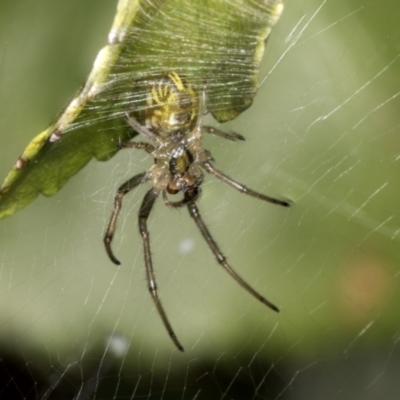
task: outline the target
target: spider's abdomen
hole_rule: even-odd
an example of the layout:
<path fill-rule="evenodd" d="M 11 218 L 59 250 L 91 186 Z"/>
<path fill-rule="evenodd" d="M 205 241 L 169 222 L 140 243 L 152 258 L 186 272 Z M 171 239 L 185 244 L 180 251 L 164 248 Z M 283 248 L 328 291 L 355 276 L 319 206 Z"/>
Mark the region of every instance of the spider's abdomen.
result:
<path fill-rule="evenodd" d="M 198 99 L 195 91 L 184 76 L 180 76 L 176 72 L 172 72 L 154 83 L 147 95 L 147 106 L 145 112 L 145 125 L 162 137 L 167 137 L 178 133 L 183 134 L 192 130 L 195 126 L 198 114 Z"/>

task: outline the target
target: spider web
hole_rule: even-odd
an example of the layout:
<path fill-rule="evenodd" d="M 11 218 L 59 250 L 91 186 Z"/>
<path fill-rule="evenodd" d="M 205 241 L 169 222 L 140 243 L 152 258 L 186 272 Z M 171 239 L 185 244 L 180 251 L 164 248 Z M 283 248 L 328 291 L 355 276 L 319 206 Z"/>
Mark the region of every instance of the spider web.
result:
<path fill-rule="evenodd" d="M 123 264 L 118 269 L 107 259 L 101 239 L 110 215 L 114 194 L 120 183 L 151 166 L 151 160 L 141 152 L 123 151 L 106 163 L 92 162 L 51 199 L 42 197 L 0 225 L 0 334 L 1 398 L 10 399 L 354 399 L 397 399 L 400 392 L 397 376 L 400 366 L 398 311 L 400 258 L 399 173 L 399 102 L 400 30 L 397 19 L 400 7 L 394 3 L 388 8 L 373 0 L 321 0 L 289 2 L 268 43 L 260 75 L 260 89 L 251 109 L 221 128 L 245 134 L 245 143 L 233 143 L 207 136 L 204 145 L 212 152 L 218 168 L 261 193 L 293 199 L 295 206 L 288 211 L 244 196 L 208 177 L 198 206 L 212 233 L 235 269 L 253 286 L 282 309 L 279 315 L 271 312 L 248 295 L 218 265 L 185 210 L 167 210 L 160 201 L 155 208 L 149 222 L 154 263 L 162 301 L 171 322 L 186 350 L 182 355 L 173 346 L 147 293 L 141 243 L 137 226 L 137 211 L 146 189 L 142 187 L 126 197 L 113 248 Z M 27 0 L 22 3 L 6 0 L 0 4 L 0 170 L 3 177 L 32 136 L 49 122 L 84 80 L 97 53 L 104 44 L 115 9 L 114 2 L 87 3 L 75 0 L 60 3 L 49 0 Z"/>

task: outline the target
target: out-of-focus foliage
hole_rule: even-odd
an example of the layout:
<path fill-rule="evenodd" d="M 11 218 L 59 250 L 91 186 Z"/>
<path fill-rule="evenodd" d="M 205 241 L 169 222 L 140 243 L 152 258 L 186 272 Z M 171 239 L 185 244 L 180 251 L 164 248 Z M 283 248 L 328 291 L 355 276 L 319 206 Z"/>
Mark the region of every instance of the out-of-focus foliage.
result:
<path fill-rule="evenodd" d="M 90 75 L 82 88 L 50 126 L 34 138 L 19 158 L 0 189 L 0 218 L 11 215 L 34 199 L 40 193 L 49 196 L 54 194 L 94 156 L 99 160 L 107 160 L 117 152 L 118 143 L 133 137 L 135 133 L 128 127 L 125 114 L 143 106 L 141 99 L 146 94 L 133 91 L 136 80 L 165 74 L 170 71 L 177 71 L 187 77 L 198 93 L 205 92 L 207 110 L 220 122 L 232 119 L 250 106 L 257 89 L 257 75 L 266 40 L 272 27 L 280 16 L 283 8 L 281 0 L 254 1 L 250 0 L 215 0 L 204 2 L 191 2 L 180 0 L 120 0 L 112 29 L 108 36 L 108 44 L 99 52 Z"/>

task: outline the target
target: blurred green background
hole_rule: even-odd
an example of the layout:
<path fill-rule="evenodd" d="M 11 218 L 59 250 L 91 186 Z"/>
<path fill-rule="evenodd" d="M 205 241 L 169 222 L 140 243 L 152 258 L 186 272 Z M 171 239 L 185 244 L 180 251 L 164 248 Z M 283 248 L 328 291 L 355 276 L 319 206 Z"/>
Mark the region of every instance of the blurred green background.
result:
<path fill-rule="evenodd" d="M 141 395 L 147 398 L 255 398 L 396 399 L 400 391 L 397 376 L 400 365 L 399 328 L 400 215 L 399 160 L 400 29 L 398 22 L 400 4 L 384 5 L 372 0 L 286 1 L 283 16 L 269 39 L 260 74 L 261 87 L 252 107 L 235 120 L 223 126 L 246 135 L 245 143 L 232 143 L 211 137 L 205 138 L 205 147 L 212 151 L 217 166 L 231 176 L 264 193 L 293 199 L 295 206 L 288 211 L 244 197 L 211 178 L 205 182 L 199 207 L 213 234 L 235 269 L 252 285 L 282 309 L 279 315 L 263 307 L 242 290 L 217 264 L 185 210 L 169 211 L 159 202 L 150 223 L 155 268 L 164 306 L 186 352 L 179 355 L 169 340 L 146 289 L 141 245 L 136 220 L 145 187 L 126 198 L 115 242 L 115 250 L 123 264 L 119 269 L 110 263 L 103 248 L 102 236 L 108 221 L 116 188 L 127 178 L 149 167 L 152 161 L 140 153 L 122 152 L 107 163 L 92 162 L 52 198 L 40 198 L 11 218 L 0 221 L 0 356 L 2 360 L 2 394 L 14 386 L 36 398 L 82 398 L 128 398 Z M 83 83 L 100 48 L 105 44 L 116 6 L 114 1 L 93 2 L 72 0 L 60 3 L 48 0 L 1 1 L 0 8 L 0 177 L 4 177 L 31 138 L 43 130 Z"/>

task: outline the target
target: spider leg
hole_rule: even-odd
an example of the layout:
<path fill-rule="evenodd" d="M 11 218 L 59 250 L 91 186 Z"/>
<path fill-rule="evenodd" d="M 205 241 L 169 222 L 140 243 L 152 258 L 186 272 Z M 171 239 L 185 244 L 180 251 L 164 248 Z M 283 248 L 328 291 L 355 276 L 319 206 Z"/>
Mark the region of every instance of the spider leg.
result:
<path fill-rule="evenodd" d="M 202 218 L 196 205 L 194 200 L 188 202 L 187 206 L 191 216 L 194 220 L 202 234 L 209 247 L 213 253 L 217 261 L 237 282 L 241 286 L 252 295 L 261 302 L 273 310 L 279 313 L 279 309 L 272 303 L 265 298 L 255 290 L 235 272 L 232 268 L 228 263 L 224 255 L 213 238 Z"/>
<path fill-rule="evenodd" d="M 184 199 L 184 198 L 178 201 L 170 201 L 168 198 L 166 190 L 163 190 L 162 193 L 164 204 L 168 207 L 180 208 L 181 207 L 186 205 L 187 204 L 187 200 Z"/>
<path fill-rule="evenodd" d="M 114 209 L 109 222 L 103 241 L 108 255 L 112 262 L 118 265 L 122 264 L 120 262 L 114 255 L 111 248 L 111 244 L 114 235 L 116 224 L 122 204 L 123 196 L 136 187 L 142 183 L 150 179 L 147 175 L 147 173 L 142 173 L 135 176 L 127 181 L 119 187 L 116 195 L 114 201 Z"/>
<path fill-rule="evenodd" d="M 119 147 L 120 149 L 129 148 L 133 148 L 141 150 L 145 150 L 148 154 L 151 154 L 155 149 L 155 147 L 154 146 L 150 144 L 145 142 L 126 141 L 124 142 L 119 143 Z"/>
<path fill-rule="evenodd" d="M 197 188 L 193 196 L 189 198 L 184 197 L 184 198 L 178 201 L 171 201 L 168 199 L 167 192 L 166 190 L 163 190 L 162 194 L 164 203 L 167 207 L 171 207 L 178 208 L 185 206 L 189 201 L 193 201 L 197 199 L 199 195 L 201 189 Z"/>
<path fill-rule="evenodd" d="M 160 192 L 159 190 L 153 187 L 146 193 L 139 211 L 139 229 L 142 237 L 144 249 L 144 255 L 146 270 L 148 285 L 149 290 L 158 312 L 168 333 L 175 345 L 180 351 L 184 351 L 183 347 L 178 340 L 175 334 L 163 308 L 157 293 L 157 286 L 152 263 L 149 234 L 147 227 L 147 220 L 155 202 Z"/>
<path fill-rule="evenodd" d="M 225 183 L 229 185 L 240 192 L 268 202 L 286 207 L 290 207 L 291 203 L 290 201 L 280 200 L 260 193 L 252 190 L 248 188 L 240 183 L 234 180 L 217 169 L 208 161 L 206 161 L 200 164 L 207 172 L 213 175 Z"/>
<path fill-rule="evenodd" d="M 245 137 L 241 135 L 234 132 L 230 132 L 230 133 L 220 130 L 214 127 L 208 126 L 204 126 L 200 129 L 206 133 L 207 133 L 222 137 L 226 139 L 234 141 L 237 140 L 245 140 Z"/>
<path fill-rule="evenodd" d="M 146 139 L 151 140 L 157 143 L 159 143 L 159 139 L 161 139 L 157 135 L 145 126 L 141 125 L 133 116 L 130 116 L 127 112 L 126 114 L 128 123 L 134 130 L 135 131 L 145 137 Z"/>

